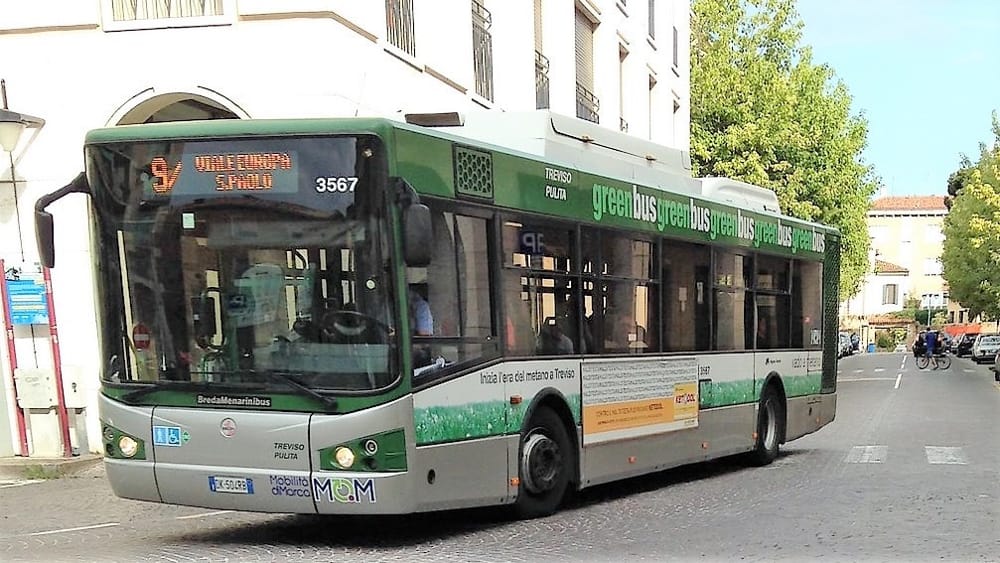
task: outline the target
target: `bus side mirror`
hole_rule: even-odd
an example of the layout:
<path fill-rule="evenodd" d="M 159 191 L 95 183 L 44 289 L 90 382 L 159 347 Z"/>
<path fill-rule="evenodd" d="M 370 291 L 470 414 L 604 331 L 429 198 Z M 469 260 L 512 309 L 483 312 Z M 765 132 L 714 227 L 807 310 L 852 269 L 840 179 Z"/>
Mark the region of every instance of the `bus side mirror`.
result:
<path fill-rule="evenodd" d="M 430 264 L 432 243 L 431 215 L 428 207 L 420 203 L 412 203 L 404 208 L 403 215 L 403 249 L 405 264 L 410 267 L 425 267 Z"/>
<path fill-rule="evenodd" d="M 43 266 L 47 268 L 54 268 L 54 223 L 53 216 L 45 210 L 49 204 L 71 193 L 90 193 L 90 188 L 85 175 L 82 171 L 76 178 L 67 185 L 51 193 L 39 197 L 36 202 L 34 215 L 35 221 L 36 239 L 38 247 L 39 257 Z"/>
<path fill-rule="evenodd" d="M 36 210 L 35 213 L 35 224 L 36 238 L 40 260 L 43 266 L 51 269 L 54 265 L 54 230 L 53 217 L 49 212 Z"/>

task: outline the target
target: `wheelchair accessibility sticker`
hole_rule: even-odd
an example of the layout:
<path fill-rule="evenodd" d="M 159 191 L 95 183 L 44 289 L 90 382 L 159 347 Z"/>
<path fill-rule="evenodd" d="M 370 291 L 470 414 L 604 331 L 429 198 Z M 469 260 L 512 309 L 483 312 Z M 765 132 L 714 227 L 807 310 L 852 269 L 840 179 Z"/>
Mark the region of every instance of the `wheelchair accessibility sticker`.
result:
<path fill-rule="evenodd" d="M 153 442 L 155 446 L 180 447 L 190 439 L 189 433 L 176 426 L 157 426 L 153 425 Z"/>

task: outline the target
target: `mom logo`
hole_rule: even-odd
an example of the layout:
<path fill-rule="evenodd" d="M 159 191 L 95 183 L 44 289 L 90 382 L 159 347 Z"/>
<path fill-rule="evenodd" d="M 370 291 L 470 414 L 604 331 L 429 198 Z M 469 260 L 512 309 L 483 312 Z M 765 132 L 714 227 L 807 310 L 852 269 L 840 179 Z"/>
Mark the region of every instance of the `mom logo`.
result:
<path fill-rule="evenodd" d="M 363 498 L 372 504 L 376 503 L 375 481 L 371 479 L 325 478 L 313 478 L 313 490 L 314 498 L 319 501 L 324 499 L 329 502 L 336 503 L 354 504 L 361 503 Z"/>

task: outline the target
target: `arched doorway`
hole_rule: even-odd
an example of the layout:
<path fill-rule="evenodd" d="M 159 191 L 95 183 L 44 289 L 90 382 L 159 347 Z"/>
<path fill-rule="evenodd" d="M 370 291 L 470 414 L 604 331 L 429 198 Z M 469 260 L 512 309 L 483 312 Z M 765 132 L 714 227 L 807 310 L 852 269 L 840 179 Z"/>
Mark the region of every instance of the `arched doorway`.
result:
<path fill-rule="evenodd" d="M 170 92 L 158 92 L 153 88 L 142 91 L 123 104 L 107 122 L 108 126 L 180 121 L 219 119 L 242 119 L 250 117 L 237 103 L 216 92 L 198 87 L 195 92 L 176 91 Z"/>

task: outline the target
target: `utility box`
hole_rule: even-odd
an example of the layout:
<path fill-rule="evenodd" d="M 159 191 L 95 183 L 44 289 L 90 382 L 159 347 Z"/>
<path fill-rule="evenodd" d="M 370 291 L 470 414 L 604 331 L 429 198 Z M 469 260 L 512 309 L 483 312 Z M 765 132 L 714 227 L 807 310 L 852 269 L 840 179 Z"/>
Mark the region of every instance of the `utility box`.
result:
<path fill-rule="evenodd" d="M 15 386 L 18 405 L 23 409 L 49 409 L 58 405 L 54 371 L 48 368 L 16 368 L 15 373 Z"/>
<path fill-rule="evenodd" d="M 83 393 L 84 385 L 83 386 L 85 370 L 83 366 L 75 364 L 63 364 L 62 369 L 62 375 L 65 407 L 68 409 L 84 409 L 86 406 L 86 398 Z"/>

